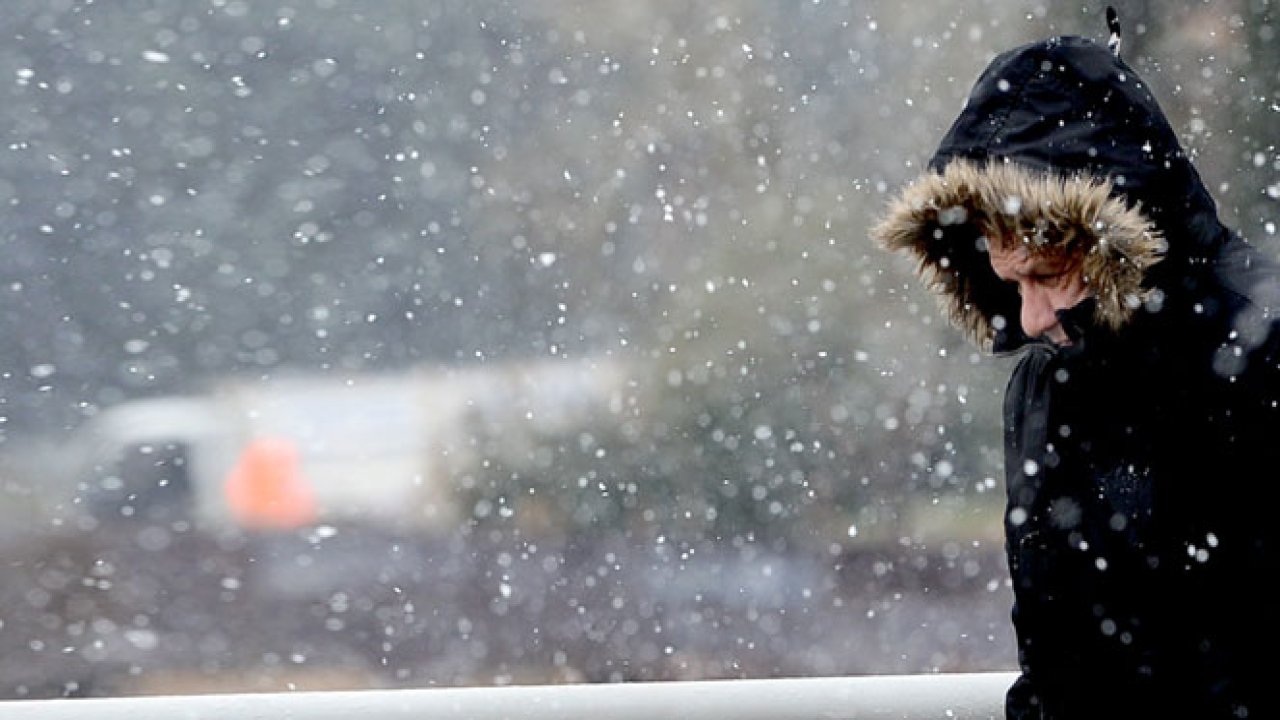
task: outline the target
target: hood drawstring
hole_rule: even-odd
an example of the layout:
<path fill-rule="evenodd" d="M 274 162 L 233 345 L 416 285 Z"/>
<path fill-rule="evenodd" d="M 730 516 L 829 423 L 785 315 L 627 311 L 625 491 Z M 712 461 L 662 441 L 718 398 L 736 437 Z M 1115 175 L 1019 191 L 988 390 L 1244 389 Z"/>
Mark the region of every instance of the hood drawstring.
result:
<path fill-rule="evenodd" d="M 1107 43 L 1107 47 L 1114 56 L 1119 58 L 1122 38 L 1121 26 L 1119 20 L 1117 12 L 1111 5 L 1106 8 L 1106 20 L 1110 35 Z"/>

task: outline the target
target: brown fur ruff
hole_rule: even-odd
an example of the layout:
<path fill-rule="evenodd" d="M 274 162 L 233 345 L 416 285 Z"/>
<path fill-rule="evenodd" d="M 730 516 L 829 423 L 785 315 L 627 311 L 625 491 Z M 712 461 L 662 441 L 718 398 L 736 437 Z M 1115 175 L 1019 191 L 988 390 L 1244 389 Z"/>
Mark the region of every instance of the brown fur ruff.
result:
<path fill-rule="evenodd" d="M 1004 237 L 1017 237 L 1034 253 L 1065 253 L 1079 259 L 1085 281 L 1097 301 L 1095 322 L 1116 331 L 1128 322 L 1146 298 L 1145 273 L 1164 253 L 1164 239 L 1139 207 L 1129 207 L 1123 199 L 1113 196 L 1111 181 L 1087 175 L 1063 177 L 1007 162 L 980 164 L 965 160 L 953 160 L 941 172 L 926 172 L 892 200 L 883 219 L 872 229 L 872 235 L 885 249 L 904 252 L 918 260 L 917 272 L 938 298 L 949 320 L 980 346 L 990 350 L 999 323 L 1019 321 L 1017 291 L 997 277 L 989 264 L 984 229 L 990 228 Z"/>

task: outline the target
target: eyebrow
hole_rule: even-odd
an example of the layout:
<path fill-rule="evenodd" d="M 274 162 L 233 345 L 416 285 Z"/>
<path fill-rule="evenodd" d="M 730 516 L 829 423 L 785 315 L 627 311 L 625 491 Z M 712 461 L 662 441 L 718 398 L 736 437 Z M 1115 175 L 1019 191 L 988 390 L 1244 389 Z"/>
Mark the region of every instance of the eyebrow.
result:
<path fill-rule="evenodd" d="M 1049 276 L 1058 275 L 1066 272 L 1068 268 L 1067 263 L 1059 261 L 1045 261 L 1033 260 L 1024 267 L 1024 272 L 1030 276 Z"/>

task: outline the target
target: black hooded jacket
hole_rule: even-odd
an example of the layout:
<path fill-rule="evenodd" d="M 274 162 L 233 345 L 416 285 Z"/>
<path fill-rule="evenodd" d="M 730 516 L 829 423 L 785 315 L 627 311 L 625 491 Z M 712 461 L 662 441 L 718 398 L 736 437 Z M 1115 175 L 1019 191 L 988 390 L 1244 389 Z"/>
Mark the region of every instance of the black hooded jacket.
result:
<path fill-rule="evenodd" d="M 909 253 L 953 322 L 987 350 L 1019 355 L 1005 400 L 1006 535 L 1021 672 L 1006 701 L 1010 718 L 1186 717 L 1191 718 L 1278 717 L 1265 684 L 1280 646 L 1280 606 L 1267 589 L 1278 574 L 1275 546 L 1280 475 L 1280 333 L 1274 332 L 1280 282 L 1255 249 L 1221 225 L 1212 200 L 1146 84 L 1110 50 L 1083 38 L 1061 37 L 1021 47 L 997 57 L 981 77 L 930 164 L 930 170 L 897 197 L 873 233 L 884 247 Z M 994 227 L 1019 237 L 1032 252 L 1067 252 L 1080 259 L 1091 298 L 1058 314 L 1073 343 L 1060 347 L 1020 331 L 1018 294 L 991 270 L 982 229 Z"/>

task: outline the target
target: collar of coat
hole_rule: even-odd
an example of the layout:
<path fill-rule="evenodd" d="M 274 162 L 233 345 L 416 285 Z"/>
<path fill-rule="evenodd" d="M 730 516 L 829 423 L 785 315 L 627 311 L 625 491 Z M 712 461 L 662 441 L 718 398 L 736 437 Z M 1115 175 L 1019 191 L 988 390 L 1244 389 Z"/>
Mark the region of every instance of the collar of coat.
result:
<path fill-rule="evenodd" d="M 906 253 L 917 262 L 917 272 L 935 295 L 949 321 L 985 350 L 1021 345 L 1026 339 L 1009 342 L 1009 333 L 1020 336 L 1017 288 L 999 279 L 990 266 L 983 229 L 993 228 L 1021 239 L 1033 253 L 1078 253 L 1085 280 L 1095 301 L 1093 322 L 1115 331 L 1127 324 L 1150 293 L 1145 282 L 1146 270 L 1162 258 L 1166 242 L 1139 206 L 1131 206 L 1115 193 L 1111 181 L 1086 174 L 1063 176 L 996 159 L 983 163 L 955 158 L 939 171 L 928 171 L 900 192 L 871 233 L 883 248 Z"/>

